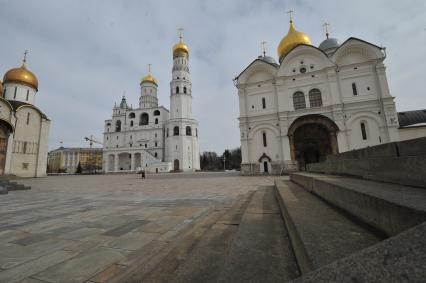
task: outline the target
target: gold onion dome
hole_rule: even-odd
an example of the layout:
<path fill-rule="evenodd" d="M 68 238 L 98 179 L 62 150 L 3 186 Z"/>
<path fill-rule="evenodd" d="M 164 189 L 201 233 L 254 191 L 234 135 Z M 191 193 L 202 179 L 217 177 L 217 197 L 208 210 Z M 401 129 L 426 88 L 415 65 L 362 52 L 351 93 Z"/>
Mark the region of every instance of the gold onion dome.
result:
<path fill-rule="evenodd" d="M 292 20 L 290 20 L 290 25 L 289 30 L 286 36 L 282 39 L 277 48 L 280 63 L 283 59 L 292 49 L 301 44 L 304 44 L 311 45 L 311 41 L 309 37 L 305 33 L 297 31 L 295 28 Z"/>
<path fill-rule="evenodd" d="M 158 85 L 157 80 L 152 76 L 151 71 L 151 64 L 148 64 L 148 74 L 143 77 L 141 81 L 141 84 L 146 83 L 151 83 L 156 85 L 157 87 Z"/>
<path fill-rule="evenodd" d="M 187 45 L 182 41 L 180 41 L 174 45 L 172 49 L 173 53 L 173 58 L 180 57 L 188 57 L 189 55 L 189 49 Z"/>
<path fill-rule="evenodd" d="M 4 77 L 3 79 L 4 83 L 16 83 L 26 85 L 38 90 L 38 80 L 36 76 L 30 71 L 26 68 L 25 64 L 25 60 L 21 67 L 11 69 L 5 73 Z"/>

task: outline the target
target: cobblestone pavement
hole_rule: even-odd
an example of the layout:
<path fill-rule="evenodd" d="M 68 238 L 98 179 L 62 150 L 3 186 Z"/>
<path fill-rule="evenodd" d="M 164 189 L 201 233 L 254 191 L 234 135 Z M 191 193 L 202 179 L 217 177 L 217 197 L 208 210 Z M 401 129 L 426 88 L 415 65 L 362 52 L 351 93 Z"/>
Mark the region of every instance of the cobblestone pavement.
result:
<path fill-rule="evenodd" d="M 260 187 L 273 184 L 274 177 L 242 177 L 234 172 L 225 173 L 163 174 L 149 175 L 143 180 L 137 175 L 58 176 L 45 178 L 20 180 L 19 182 L 33 187 L 30 191 L 12 191 L 7 195 L 0 196 L 0 282 L 87 282 L 102 282 L 98 275 L 112 266 L 120 269 L 120 264 L 154 239 L 164 242 L 207 211 L 221 205 L 229 204 L 239 196 Z"/>

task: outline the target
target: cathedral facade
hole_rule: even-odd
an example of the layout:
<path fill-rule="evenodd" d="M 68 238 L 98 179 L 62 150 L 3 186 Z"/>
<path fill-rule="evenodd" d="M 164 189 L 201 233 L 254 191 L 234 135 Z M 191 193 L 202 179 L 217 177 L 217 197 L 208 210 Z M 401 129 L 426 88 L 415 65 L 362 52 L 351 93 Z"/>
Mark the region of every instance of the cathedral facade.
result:
<path fill-rule="evenodd" d="M 189 49 L 180 36 L 180 41 L 172 48 L 173 58 L 172 79 L 170 83 L 170 110 L 158 104 L 157 92 L 158 88 L 158 83 L 149 70 L 148 74 L 142 78 L 140 85 L 139 108 L 130 108 L 124 96 L 120 104 L 114 106 L 112 118 L 105 121 L 104 133 L 103 166 L 105 172 L 131 172 L 143 170 L 147 172 L 156 173 L 175 171 L 194 171 L 200 169 L 200 163 L 198 137 L 198 122 L 192 116 L 192 88 L 189 67 Z"/>
<path fill-rule="evenodd" d="M 385 49 L 360 39 L 352 37 L 340 44 L 326 32 L 326 38 L 318 47 L 313 45 L 307 35 L 296 30 L 291 19 L 289 30 L 278 46 L 278 61 L 264 54 L 256 59 L 233 80 L 238 91 L 240 115 L 239 119 L 242 160 L 241 169 L 243 174 L 271 173 L 275 174 L 304 167 L 308 163 L 323 161 L 327 155 L 399 140 L 401 131 L 394 101 L 389 89 L 384 62 L 386 55 Z"/>
<path fill-rule="evenodd" d="M 14 175 L 22 177 L 41 177 L 46 176 L 48 147 L 48 138 L 50 125 L 50 121 L 47 117 L 40 109 L 35 106 L 35 101 L 38 90 L 38 81 L 36 76 L 26 68 L 26 55 L 21 66 L 10 70 L 6 72 L 3 78 L 3 83 L 0 82 L 0 93 L 2 94 L 0 98 L 0 175 Z"/>

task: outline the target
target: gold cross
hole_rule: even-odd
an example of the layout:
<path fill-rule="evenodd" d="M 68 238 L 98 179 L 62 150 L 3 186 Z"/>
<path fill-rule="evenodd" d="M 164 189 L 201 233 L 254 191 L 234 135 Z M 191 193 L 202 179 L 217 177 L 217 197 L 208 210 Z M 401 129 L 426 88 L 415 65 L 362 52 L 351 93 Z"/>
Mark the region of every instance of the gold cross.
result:
<path fill-rule="evenodd" d="M 148 73 L 151 74 L 151 64 L 148 64 Z"/>
<path fill-rule="evenodd" d="M 28 50 L 25 50 L 23 59 L 23 63 L 26 63 L 26 59 L 28 52 Z"/>
<path fill-rule="evenodd" d="M 266 41 L 263 41 L 261 42 L 263 53 L 264 58 L 266 55 L 266 44 L 267 42 Z"/>
<path fill-rule="evenodd" d="M 325 29 L 327 40 L 329 37 L 329 28 L 330 24 L 329 23 L 325 23 L 322 25 Z"/>
<path fill-rule="evenodd" d="M 181 28 L 179 28 L 177 29 L 178 33 L 178 37 L 180 40 L 181 43 L 183 39 L 183 30 L 185 29 Z"/>
<path fill-rule="evenodd" d="M 285 13 L 289 14 L 291 24 L 293 21 L 293 15 L 294 11 L 292 10 L 290 10 Z"/>

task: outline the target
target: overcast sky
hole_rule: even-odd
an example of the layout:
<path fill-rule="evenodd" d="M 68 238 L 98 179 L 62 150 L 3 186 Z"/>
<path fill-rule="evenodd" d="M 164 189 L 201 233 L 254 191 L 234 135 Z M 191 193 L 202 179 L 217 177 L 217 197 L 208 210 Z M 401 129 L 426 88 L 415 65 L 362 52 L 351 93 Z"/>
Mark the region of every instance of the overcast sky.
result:
<path fill-rule="evenodd" d="M 376 1 L 261 1 L 257 0 L 173 1 L 112 1 L 76 0 L 46 1 L 0 0 L 0 73 L 4 74 L 7 70 L 20 64 L 24 50 L 29 49 L 28 68 L 37 75 L 40 84 L 35 104 L 52 120 L 49 141 L 49 149 L 57 148 L 61 139 L 65 146 L 88 146 L 83 137 L 92 134 L 102 142 L 104 120 L 111 118 L 114 103 L 119 102 L 124 90 L 129 104 L 138 105 L 140 78 L 147 73 L 147 64 L 151 62 L 153 74 L 159 82 L 159 103 L 169 109 L 169 83 L 171 79 L 172 59 L 171 48 L 177 40 L 177 27 L 184 27 L 184 38 L 190 49 L 190 68 L 193 87 L 193 115 L 199 122 L 200 143 L 201 151 L 213 150 L 221 153 L 226 148 L 239 147 L 238 108 L 238 99 L 232 79 L 261 53 L 260 42 L 267 41 L 268 54 L 277 59 L 276 47 L 289 28 L 286 10 L 295 10 L 295 24 L 297 29 L 308 34 L 316 47 L 324 38 L 322 24 L 328 21 L 331 25 L 331 34 L 341 42 L 352 36 L 386 47 L 388 56 L 385 62 L 391 94 L 396 97 L 397 111 L 426 108 L 425 78 L 426 74 L 426 0 L 413 1 L 388 0 Z"/>

